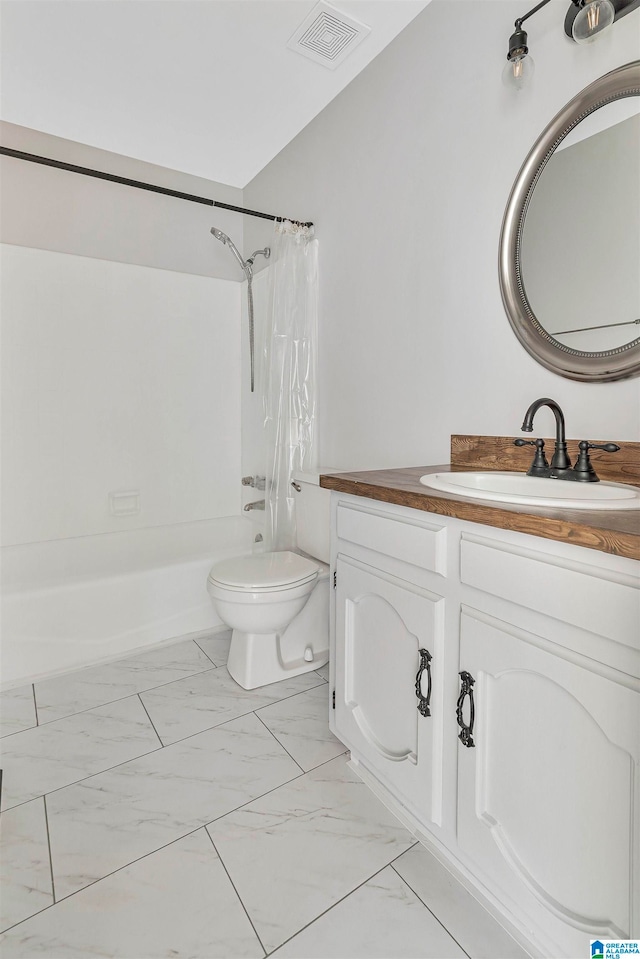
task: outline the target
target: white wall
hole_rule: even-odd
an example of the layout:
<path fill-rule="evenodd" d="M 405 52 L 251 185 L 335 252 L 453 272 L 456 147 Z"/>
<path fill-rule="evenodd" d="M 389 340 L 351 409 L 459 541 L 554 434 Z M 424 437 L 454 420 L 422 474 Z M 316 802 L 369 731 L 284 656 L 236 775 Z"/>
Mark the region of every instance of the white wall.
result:
<path fill-rule="evenodd" d="M 524 12 L 520 0 L 434 0 L 382 54 L 249 184 L 243 193 L 247 207 L 288 210 L 292 216 L 315 221 L 320 242 L 321 311 L 320 320 L 320 460 L 344 467 L 369 468 L 448 462 L 451 432 L 518 435 L 525 408 L 538 396 L 551 395 L 565 408 L 568 436 L 640 440 L 640 380 L 588 385 L 561 378 L 538 365 L 519 345 L 506 319 L 499 292 L 497 262 L 500 224 L 511 185 L 530 147 L 554 114 L 585 85 L 618 65 L 640 57 L 640 13 L 634 12 L 615 24 L 609 35 L 584 48 L 564 37 L 563 24 L 567 3 L 554 0 L 528 23 L 530 48 L 537 65 L 533 86 L 517 96 L 502 86 L 500 76 L 514 19 Z M 245 240 L 250 248 L 268 243 L 269 228 L 245 219 Z M 550 412 L 540 411 L 535 428 L 547 436 L 554 426 Z"/>
<path fill-rule="evenodd" d="M 0 193 L 0 221 L 3 241 L 12 244 L 148 266 L 175 271 L 227 278 L 239 282 L 243 274 L 227 249 L 209 234 L 212 224 L 230 235 L 242 251 L 242 217 L 236 213 L 189 201 L 37 164 L 3 155 L 0 159 L 0 175 L 3 187 Z M 0 137 L 3 146 L 139 181 L 203 198 L 242 206 L 242 190 L 6 122 L 0 122 Z"/>
<path fill-rule="evenodd" d="M 240 284 L 231 281 L 16 246 L 2 245 L 2 506 L 2 543 L 6 545 L 223 517 L 240 511 Z M 132 515 L 112 515 L 109 493 L 134 490 L 140 493 L 140 511 Z"/>

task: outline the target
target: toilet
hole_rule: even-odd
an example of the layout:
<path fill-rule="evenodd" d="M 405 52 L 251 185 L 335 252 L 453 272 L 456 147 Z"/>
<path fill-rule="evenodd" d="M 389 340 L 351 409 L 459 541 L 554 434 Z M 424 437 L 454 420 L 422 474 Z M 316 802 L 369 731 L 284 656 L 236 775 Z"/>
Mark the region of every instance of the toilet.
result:
<path fill-rule="evenodd" d="M 252 689 L 320 668 L 329 661 L 329 560 L 330 538 L 330 492 L 318 486 L 320 473 L 297 472 L 292 479 L 295 493 L 298 551 L 282 551 L 243 556 L 218 562 L 210 571 L 207 588 L 215 609 L 221 620 L 233 630 L 227 665 L 230 675 L 243 688 Z"/>

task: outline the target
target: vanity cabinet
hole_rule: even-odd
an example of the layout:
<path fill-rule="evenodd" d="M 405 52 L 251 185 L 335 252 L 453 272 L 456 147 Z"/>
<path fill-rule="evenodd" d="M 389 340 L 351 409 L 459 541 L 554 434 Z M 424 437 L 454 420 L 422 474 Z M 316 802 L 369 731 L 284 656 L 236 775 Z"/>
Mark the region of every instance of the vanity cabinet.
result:
<path fill-rule="evenodd" d="M 535 955 L 588 956 L 589 939 L 624 939 L 640 937 L 640 582 L 637 562 L 538 538 L 342 494 L 333 494 L 333 539 L 332 684 L 336 694 L 331 729 L 349 747 L 358 772 Z M 424 705 L 430 686 L 429 716 Z"/>

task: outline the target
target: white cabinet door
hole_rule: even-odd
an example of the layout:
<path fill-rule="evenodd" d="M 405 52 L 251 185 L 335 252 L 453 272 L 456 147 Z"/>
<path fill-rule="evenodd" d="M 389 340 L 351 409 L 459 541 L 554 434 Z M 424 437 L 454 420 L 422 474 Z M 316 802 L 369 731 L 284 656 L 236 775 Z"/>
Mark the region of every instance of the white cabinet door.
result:
<path fill-rule="evenodd" d="M 474 677 L 475 717 L 472 749 L 458 743 L 458 842 L 463 853 L 474 861 L 490 886 L 501 890 L 501 898 L 548 935 L 548 946 L 558 955 L 588 955 L 589 939 L 626 939 L 640 934 L 632 928 L 632 909 L 640 891 L 632 876 L 633 824 L 639 798 L 640 732 L 640 693 L 615 680 L 615 672 L 574 654 L 563 654 L 544 640 L 471 609 L 462 607 L 460 668 Z M 470 722 L 469 696 L 462 705 L 462 720 Z"/>
<path fill-rule="evenodd" d="M 439 823 L 441 818 L 442 766 L 442 664 L 443 598 L 350 558 L 338 555 L 337 565 L 335 682 L 336 686 L 335 730 L 357 757 L 421 819 Z M 420 682 L 416 680 L 422 663 Z"/>

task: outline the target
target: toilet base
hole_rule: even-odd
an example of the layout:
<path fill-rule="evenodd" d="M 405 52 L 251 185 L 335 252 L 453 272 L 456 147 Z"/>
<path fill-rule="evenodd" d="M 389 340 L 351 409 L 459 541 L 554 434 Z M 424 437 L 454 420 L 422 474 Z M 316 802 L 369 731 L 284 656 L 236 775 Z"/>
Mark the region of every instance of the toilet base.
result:
<path fill-rule="evenodd" d="M 239 685 L 246 689 L 252 689 L 270 684 L 320 668 L 329 661 L 329 582 L 326 574 L 317 583 L 307 603 L 282 633 L 249 633 L 233 629 L 227 665 L 228 672 Z M 312 661 L 306 661 L 303 654 L 308 647 L 314 655 Z"/>

